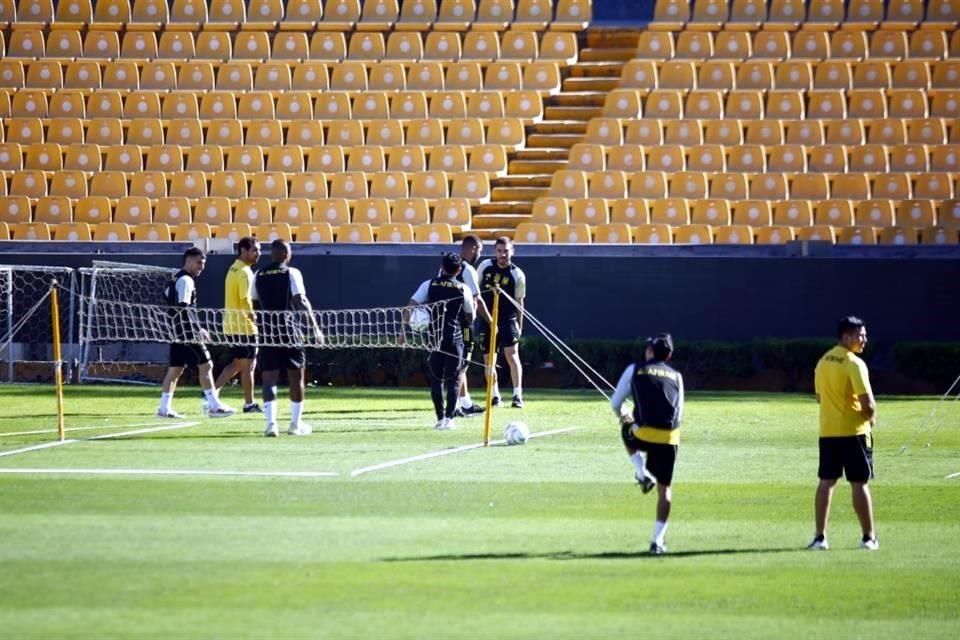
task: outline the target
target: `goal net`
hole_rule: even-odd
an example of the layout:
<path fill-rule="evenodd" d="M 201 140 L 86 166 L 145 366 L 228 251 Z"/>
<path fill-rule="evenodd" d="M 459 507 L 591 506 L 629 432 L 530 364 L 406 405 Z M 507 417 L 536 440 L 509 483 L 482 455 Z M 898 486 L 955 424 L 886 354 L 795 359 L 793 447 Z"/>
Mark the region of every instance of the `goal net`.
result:
<path fill-rule="evenodd" d="M 52 382 L 54 369 L 52 317 L 50 302 L 50 292 L 54 282 L 64 293 L 60 305 L 60 329 L 65 380 L 72 376 L 72 362 L 77 356 L 74 299 L 75 280 L 73 269 L 66 267 L 23 265 L 0 265 L 0 375 L 0 379 L 9 382 Z"/>
<path fill-rule="evenodd" d="M 401 307 L 343 310 L 285 311 L 255 311 L 253 319 L 257 327 L 257 335 L 243 336 L 224 332 L 224 321 L 231 312 L 222 309 L 172 307 L 166 303 L 164 291 L 177 271 L 115 263 L 98 263 L 91 269 L 81 269 L 83 285 L 79 296 L 80 318 L 80 337 L 82 349 L 81 378 L 85 380 L 103 380 L 151 383 L 163 379 L 169 343 L 203 343 L 210 347 L 246 346 L 311 348 L 320 349 L 391 348 L 434 351 L 440 348 L 444 315 L 443 303 L 422 306 L 428 321 L 415 331 L 410 328 L 411 307 Z"/>

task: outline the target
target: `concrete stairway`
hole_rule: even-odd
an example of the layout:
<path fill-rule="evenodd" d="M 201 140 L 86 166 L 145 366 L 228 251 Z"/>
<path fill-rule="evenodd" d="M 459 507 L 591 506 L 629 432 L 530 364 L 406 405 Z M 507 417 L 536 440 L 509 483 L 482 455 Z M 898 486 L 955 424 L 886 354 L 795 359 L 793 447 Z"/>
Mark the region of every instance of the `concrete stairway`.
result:
<path fill-rule="evenodd" d="M 543 120 L 526 127 L 526 148 L 509 153 L 508 175 L 491 180 L 491 202 L 472 207 L 473 232 L 485 240 L 505 235 L 512 237 L 517 224 L 529 219 L 534 201 L 547 193 L 553 173 L 565 167 L 570 148 L 583 138 L 589 119 L 600 115 L 607 92 L 619 86 L 623 63 L 633 57 L 640 31 L 617 29 L 588 29 L 579 38 L 580 53 L 578 62 L 564 70 L 561 92 L 545 99 Z"/>

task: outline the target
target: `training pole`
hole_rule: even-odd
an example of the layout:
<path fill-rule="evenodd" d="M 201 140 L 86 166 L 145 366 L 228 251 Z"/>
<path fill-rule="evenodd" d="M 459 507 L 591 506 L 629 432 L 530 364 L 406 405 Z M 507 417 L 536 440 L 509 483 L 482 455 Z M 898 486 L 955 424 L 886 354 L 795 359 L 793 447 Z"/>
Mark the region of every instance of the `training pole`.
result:
<path fill-rule="evenodd" d="M 57 410 L 57 431 L 60 442 L 65 439 L 63 399 L 62 359 L 61 346 L 59 300 L 56 279 L 51 283 L 51 303 L 53 346 L 54 376 Z"/>
<path fill-rule="evenodd" d="M 486 405 L 483 444 L 485 447 L 489 445 L 491 433 L 492 393 L 496 373 L 495 368 L 497 336 L 500 291 L 499 286 L 494 286 L 494 290 L 490 328 L 490 340 L 488 356 L 486 367 Z"/>

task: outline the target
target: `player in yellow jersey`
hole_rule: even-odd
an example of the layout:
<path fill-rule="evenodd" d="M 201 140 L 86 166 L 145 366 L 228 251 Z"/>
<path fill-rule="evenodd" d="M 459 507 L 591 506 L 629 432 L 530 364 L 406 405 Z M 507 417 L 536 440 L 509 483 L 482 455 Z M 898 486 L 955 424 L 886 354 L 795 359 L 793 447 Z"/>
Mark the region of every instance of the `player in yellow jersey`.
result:
<path fill-rule="evenodd" d="M 220 373 L 215 385 L 219 390 L 228 383 L 239 373 L 244 396 L 243 413 L 263 413 L 260 405 L 254 400 L 254 373 L 258 351 L 256 344 L 257 328 L 255 321 L 253 299 L 254 274 L 252 267 L 256 265 L 260 258 L 260 244 L 255 238 L 247 236 L 240 239 L 237 244 L 237 258 L 229 269 L 225 281 L 223 331 L 231 346 L 232 362 Z"/>
<path fill-rule="evenodd" d="M 870 384 L 867 366 L 859 356 L 867 345 L 867 332 L 863 321 L 857 317 L 850 316 L 840 319 L 837 332 L 839 343 L 822 356 L 815 369 L 815 382 L 816 397 L 819 404 L 819 482 L 815 497 L 815 513 L 816 535 L 807 548 L 824 551 L 829 548 L 826 532 L 833 491 L 838 479 L 844 474 L 851 485 L 853 505 L 862 529 L 861 549 L 878 550 L 874 528 L 872 500 L 867 482 L 873 477 L 872 430 L 876 421 L 876 405 Z"/>

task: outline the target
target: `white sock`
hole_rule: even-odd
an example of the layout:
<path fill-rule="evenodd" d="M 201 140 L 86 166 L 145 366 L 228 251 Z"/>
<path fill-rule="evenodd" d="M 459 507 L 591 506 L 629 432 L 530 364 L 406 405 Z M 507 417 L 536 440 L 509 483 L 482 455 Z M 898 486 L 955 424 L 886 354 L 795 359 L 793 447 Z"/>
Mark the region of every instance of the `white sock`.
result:
<path fill-rule="evenodd" d="M 263 407 L 267 425 L 276 424 L 278 409 L 277 400 L 265 402 Z"/>
<path fill-rule="evenodd" d="M 203 395 L 209 407 L 216 408 L 219 404 L 219 400 L 215 389 L 210 389 L 203 389 Z"/>
<path fill-rule="evenodd" d="M 630 455 L 630 459 L 634 466 L 637 474 L 642 478 L 645 474 L 645 459 L 644 454 L 640 451 L 638 451 Z"/>
<path fill-rule="evenodd" d="M 460 406 L 464 409 L 468 409 L 472 407 L 473 403 L 469 393 L 465 393 L 460 399 Z"/>
<path fill-rule="evenodd" d="M 498 384 L 494 383 L 492 387 L 492 393 L 493 397 L 499 397 L 501 396 Z"/>
<path fill-rule="evenodd" d="M 291 412 L 291 424 L 295 425 L 299 425 L 301 421 L 301 417 L 303 409 L 304 402 L 292 402 L 292 400 L 290 404 Z"/>
<path fill-rule="evenodd" d="M 522 397 L 522 387 L 518 385 L 519 386 L 514 386 L 513 391 L 513 396 L 516 397 Z"/>
<path fill-rule="evenodd" d="M 160 407 L 159 408 L 160 413 L 168 413 L 170 410 L 170 405 L 172 400 L 173 394 L 164 392 L 165 393 L 161 393 Z"/>
<path fill-rule="evenodd" d="M 664 543 L 664 539 L 668 524 L 666 521 L 656 521 L 655 524 L 653 540 L 655 543 L 662 546 Z"/>

